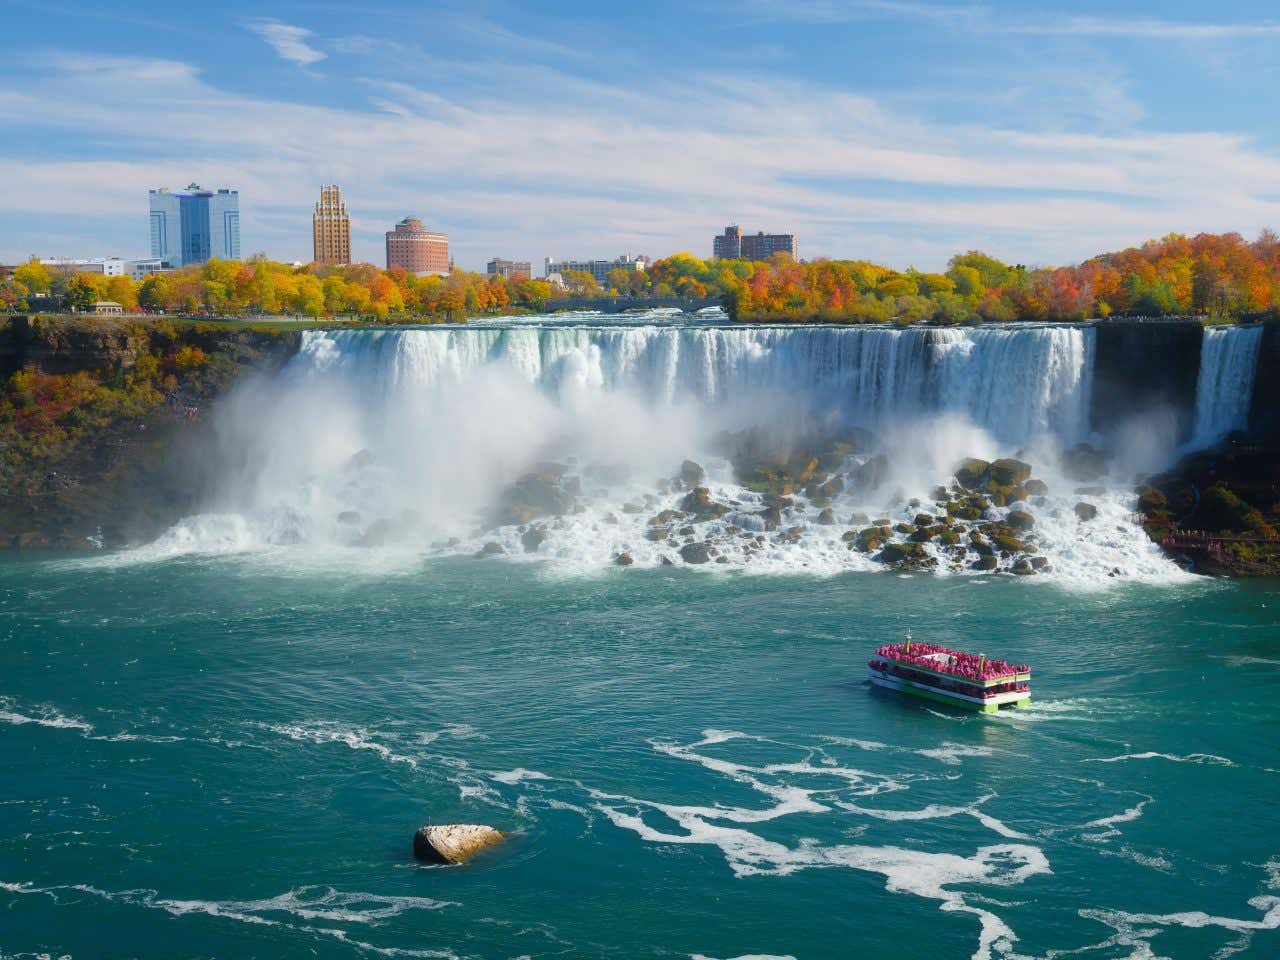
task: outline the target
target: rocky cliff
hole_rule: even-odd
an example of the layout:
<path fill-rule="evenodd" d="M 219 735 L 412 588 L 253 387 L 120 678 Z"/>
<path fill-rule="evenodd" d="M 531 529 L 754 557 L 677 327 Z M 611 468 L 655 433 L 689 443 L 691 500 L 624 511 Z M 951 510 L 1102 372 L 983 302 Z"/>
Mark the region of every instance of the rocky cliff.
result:
<path fill-rule="evenodd" d="M 1167 410 L 1175 417 L 1178 437 L 1183 440 L 1189 439 L 1194 419 L 1203 334 L 1202 323 L 1195 319 L 1174 320 L 1111 320 L 1097 324 L 1096 331 L 1091 420 L 1095 430 L 1106 435 L 1136 413 Z"/>
<path fill-rule="evenodd" d="M 19 317 L 0 323 L 0 547 L 83 548 L 118 545 L 149 538 L 192 509 L 204 493 L 205 474 L 200 465 L 209 429 L 205 415 L 209 405 L 250 371 L 275 369 L 296 352 L 301 335 L 292 330 L 238 325 L 104 318 Z"/>

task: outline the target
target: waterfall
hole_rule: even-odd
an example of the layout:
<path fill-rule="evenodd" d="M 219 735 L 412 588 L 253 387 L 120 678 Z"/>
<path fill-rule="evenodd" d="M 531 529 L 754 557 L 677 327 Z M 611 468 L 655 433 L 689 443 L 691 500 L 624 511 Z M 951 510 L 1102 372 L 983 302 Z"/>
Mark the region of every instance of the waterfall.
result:
<path fill-rule="evenodd" d="M 1196 395 L 1195 420 L 1192 444 L 1193 448 L 1203 448 L 1217 443 L 1233 431 L 1247 427 L 1257 361 L 1263 330 L 1261 326 L 1245 327 L 1208 327 L 1204 328 L 1200 367 Z"/>
<path fill-rule="evenodd" d="M 623 392 L 651 405 L 689 404 L 718 409 L 759 406 L 766 397 L 786 398 L 814 416 L 876 431 L 924 417 L 956 413 L 1007 445 L 1023 445 L 1041 438 L 1070 444 L 1087 436 L 1094 331 L 1087 327 L 1032 327 L 991 329 L 779 328 L 642 326 L 613 328 L 530 326 L 506 327 L 308 332 L 288 374 L 300 378 L 344 377 L 362 396 L 379 395 L 385 403 L 427 402 L 432 393 L 459 385 L 483 371 L 504 373 L 534 387 L 556 403 Z"/>
<path fill-rule="evenodd" d="M 1032 462 L 1044 488 L 1023 493 L 1017 508 L 1036 515 L 1025 566 L 1079 586 L 1107 582 L 1116 573 L 1157 581 L 1180 573 L 1128 518 L 1134 497 L 1127 485 L 1089 495 L 1098 522 L 1078 521 L 1073 483 L 1055 474 L 1055 451 L 1089 438 L 1098 331 L 1091 326 L 1025 325 L 983 328 L 731 326 L 652 317 L 640 322 L 586 323 L 548 319 L 420 328 L 306 331 L 298 352 L 275 379 L 247 381 L 216 411 L 219 483 L 205 513 L 184 520 L 144 551 L 146 556 L 296 551 L 316 562 L 398 569 L 424 555 L 541 560 L 575 571 L 686 562 L 778 573 L 884 569 L 872 548 L 863 551 L 851 537 L 874 516 L 912 525 L 920 512 L 979 511 L 986 522 L 1002 518 L 1012 503 L 957 506 L 937 493 L 963 458 L 1017 455 Z M 968 516 L 920 547 L 940 570 L 991 569 L 970 536 Z M 1215 423 L 1243 417 L 1224 410 L 1231 390 L 1226 371 L 1215 380 Z M 696 460 L 704 489 L 692 502 L 684 460 Z M 1020 558 L 1001 555 L 996 564 L 1010 569 Z"/>

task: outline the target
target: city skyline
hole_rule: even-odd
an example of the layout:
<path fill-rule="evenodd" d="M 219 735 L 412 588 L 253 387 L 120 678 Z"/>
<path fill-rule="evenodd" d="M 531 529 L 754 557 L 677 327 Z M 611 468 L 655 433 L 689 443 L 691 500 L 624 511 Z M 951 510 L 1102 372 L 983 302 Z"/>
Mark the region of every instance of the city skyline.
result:
<path fill-rule="evenodd" d="M 385 227 L 411 210 L 454 238 L 458 265 L 477 271 L 495 254 L 536 262 L 551 251 L 580 256 L 683 251 L 705 256 L 707 225 L 730 222 L 784 226 L 803 238 L 805 255 L 859 258 L 936 270 L 954 250 L 974 248 L 1031 263 L 1065 263 L 1175 231 L 1256 231 L 1280 220 L 1280 138 L 1251 102 L 1277 75 L 1274 10 L 1264 3 L 1221 4 L 1199 16 L 1147 0 L 1118 3 L 906 3 L 899 0 L 758 0 L 679 11 L 679 32 L 663 28 L 670 4 L 605 19 L 577 16 L 547 4 L 440 5 L 428 15 L 393 0 L 369 14 L 230 4 L 215 24 L 195 12 L 143 3 L 125 15 L 74 2 L 54 42 L 41 7 L 15 2 L 0 42 L 0 116 L 24 133 L 0 147 L 0 261 L 40 255 L 144 255 L 147 244 L 126 214 L 138 193 L 160 183 L 235 183 L 244 195 L 243 252 L 308 261 L 307 220 L 317 183 L 343 183 L 352 211 L 352 259 L 377 263 Z M 431 86 L 405 82 L 409 63 L 430 67 Z"/>

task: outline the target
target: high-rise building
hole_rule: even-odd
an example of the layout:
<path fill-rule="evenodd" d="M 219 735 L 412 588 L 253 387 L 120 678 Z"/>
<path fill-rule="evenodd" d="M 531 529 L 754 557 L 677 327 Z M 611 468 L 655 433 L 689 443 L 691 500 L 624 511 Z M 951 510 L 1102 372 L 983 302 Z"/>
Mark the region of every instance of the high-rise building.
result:
<path fill-rule="evenodd" d="M 351 263 L 350 219 L 337 185 L 322 186 L 320 200 L 316 203 L 313 218 L 313 246 L 315 263 L 329 265 L 345 265 Z"/>
<path fill-rule="evenodd" d="M 413 274 L 448 274 L 450 267 L 447 234 L 426 231 L 420 219 L 412 217 L 407 217 L 395 225 L 394 230 L 386 232 L 386 258 L 387 268 L 400 267 Z"/>
<path fill-rule="evenodd" d="M 758 231 L 755 235 L 743 235 L 740 227 L 731 225 L 713 239 L 713 257 L 719 259 L 733 259 L 766 260 L 775 253 L 783 252 L 798 259 L 798 244 L 795 234 L 766 234 Z"/>
<path fill-rule="evenodd" d="M 237 191 L 226 189 L 207 191 L 192 183 L 184 191 L 172 192 L 167 188 L 150 190 L 150 233 L 152 258 L 165 260 L 174 266 L 206 262 L 211 258 L 240 259 L 240 229 Z"/>
<path fill-rule="evenodd" d="M 726 227 L 723 234 L 715 237 L 713 241 L 713 257 L 717 259 L 739 259 L 741 255 L 741 246 L 742 232 L 740 227 L 736 225 Z"/>
<path fill-rule="evenodd" d="M 492 276 L 500 276 L 507 280 L 531 279 L 532 275 L 531 263 L 514 261 L 499 258 L 495 258 L 487 263 L 487 275 Z"/>
<path fill-rule="evenodd" d="M 566 271 L 574 271 L 590 273 L 601 286 L 607 285 L 608 274 L 616 269 L 632 272 L 644 271 L 649 261 L 649 257 L 625 255 L 611 260 L 596 260 L 584 261 L 562 260 L 554 258 L 544 258 L 545 276 L 550 277 L 554 274 L 562 275 Z"/>

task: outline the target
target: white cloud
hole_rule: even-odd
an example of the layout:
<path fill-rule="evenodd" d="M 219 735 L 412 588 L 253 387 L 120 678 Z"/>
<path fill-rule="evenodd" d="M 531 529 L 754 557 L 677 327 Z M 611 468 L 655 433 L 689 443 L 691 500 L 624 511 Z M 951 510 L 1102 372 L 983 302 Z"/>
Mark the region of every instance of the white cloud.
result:
<path fill-rule="evenodd" d="M 24 96 L 0 97 L 0 124 L 100 144 L 115 161 L 0 158 L 0 260 L 28 255 L 44 235 L 25 224 L 63 212 L 88 218 L 118 249 L 58 252 L 136 254 L 146 241 L 146 188 L 192 182 L 240 189 L 245 253 L 264 249 L 281 260 L 308 257 L 311 210 L 320 183 L 338 182 L 356 219 L 356 253 L 376 261 L 382 256 L 380 231 L 409 212 L 449 232 L 458 262 L 474 268 L 496 253 L 539 261 L 545 256 L 708 251 L 711 235 L 731 221 L 750 229 L 796 230 L 805 255 L 870 257 L 901 266 L 938 267 L 955 250 L 984 246 L 996 255 L 1031 262 L 1064 262 L 1168 232 L 1236 229 L 1248 233 L 1279 220 L 1280 159 L 1243 136 L 1215 132 L 1175 133 L 1146 130 L 1073 133 L 932 121 L 869 97 L 825 88 L 733 75 L 674 75 L 623 89 L 525 64 L 483 63 L 485 78 L 428 90 L 400 81 L 366 81 L 371 103 L 362 109 L 296 103 L 222 91 L 185 64 L 137 58 L 52 58 Z M 22 216 L 26 233 L 5 221 Z M 128 126 L 114 121 L 127 110 Z"/>
<path fill-rule="evenodd" d="M 302 66 L 308 66 L 326 58 L 326 54 L 310 45 L 307 41 L 314 35 L 311 30 L 272 19 L 263 18 L 247 21 L 245 27 L 262 37 L 277 53 L 281 58 Z"/>

